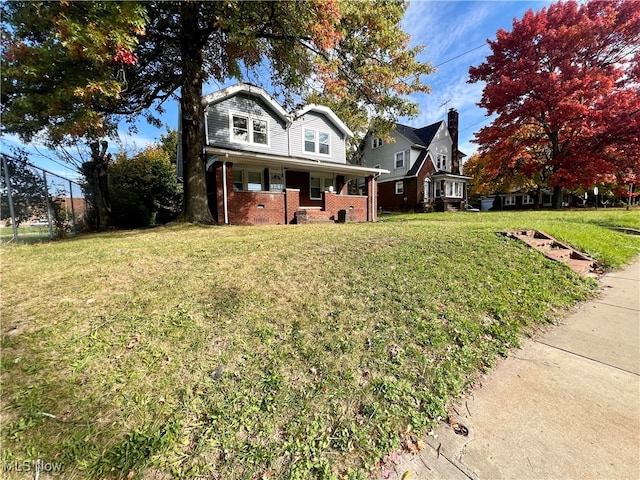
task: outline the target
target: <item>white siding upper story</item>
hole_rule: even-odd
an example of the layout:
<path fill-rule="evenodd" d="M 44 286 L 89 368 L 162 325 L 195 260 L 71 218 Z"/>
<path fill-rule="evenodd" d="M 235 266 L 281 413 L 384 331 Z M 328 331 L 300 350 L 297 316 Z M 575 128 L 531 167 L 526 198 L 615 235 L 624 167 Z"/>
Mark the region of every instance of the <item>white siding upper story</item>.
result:
<path fill-rule="evenodd" d="M 452 165 L 452 141 L 449 132 L 444 123 L 443 122 L 429 146 L 429 150 L 434 164 L 435 171 L 445 171 L 450 172 Z M 440 163 L 438 163 L 438 159 L 440 159 Z"/>
<path fill-rule="evenodd" d="M 407 176 L 425 147 L 410 140 L 395 130 L 390 136 L 396 141 L 383 141 L 375 137 L 368 137 L 363 158 L 363 166 L 386 169 L 391 173 L 381 175 L 378 181 L 382 182 L 396 180 Z M 451 161 L 452 141 L 446 124 L 442 122 L 430 143 L 426 148 L 432 161 L 435 171 L 451 171 Z"/>
<path fill-rule="evenodd" d="M 205 141 L 207 146 L 227 149 L 289 157 L 294 157 L 346 164 L 346 139 L 353 135 L 350 131 L 331 110 L 324 106 L 309 105 L 293 115 L 288 114 L 263 90 L 253 86 L 240 84 L 205 97 Z"/>

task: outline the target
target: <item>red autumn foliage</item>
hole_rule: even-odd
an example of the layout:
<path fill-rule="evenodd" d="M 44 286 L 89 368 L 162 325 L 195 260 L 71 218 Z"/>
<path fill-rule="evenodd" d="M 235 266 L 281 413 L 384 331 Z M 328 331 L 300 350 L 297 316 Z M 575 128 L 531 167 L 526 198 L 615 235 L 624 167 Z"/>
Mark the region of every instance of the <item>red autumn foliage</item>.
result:
<path fill-rule="evenodd" d="M 595 1 L 579 4 L 574 1 L 556 3 L 535 13 L 529 10 L 521 20 L 514 20 L 512 32 L 498 30 L 495 41 L 489 41 L 492 53 L 481 66 L 470 68 L 470 82 L 486 81 L 480 105 L 497 116 L 492 124 L 480 130 L 475 137 L 482 153 L 490 152 L 497 171 L 506 166 L 530 177 L 544 170 L 548 171 L 547 186 L 573 187 L 611 181 L 627 170 L 640 172 L 640 89 L 639 85 L 640 41 L 640 9 L 635 1 L 616 0 L 612 1 Z"/>
<path fill-rule="evenodd" d="M 120 46 L 117 50 L 113 58 L 115 62 L 129 65 L 133 65 L 137 63 L 138 59 L 136 55 L 132 51 L 126 47 Z"/>

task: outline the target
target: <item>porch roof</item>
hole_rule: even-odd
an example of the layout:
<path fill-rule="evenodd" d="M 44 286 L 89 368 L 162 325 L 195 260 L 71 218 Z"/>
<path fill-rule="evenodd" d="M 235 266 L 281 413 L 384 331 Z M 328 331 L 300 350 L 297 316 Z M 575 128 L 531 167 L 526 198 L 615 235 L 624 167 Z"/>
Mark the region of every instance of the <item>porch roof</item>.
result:
<path fill-rule="evenodd" d="M 246 164 L 283 167 L 293 169 L 300 168 L 313 171 L 328 172 L 355 177 L 362 177 L 372 175 L 377 176 L 381 174 L 389 173 L 389 171 L 384 169 L 367 167 L 306 159 L 297 157 L 291 157 L 225 149 L 213 147 L 206 147 L 206 153 L 210 155 L 215 155 L 221 160 L 228 161 L 239 164 Z"/>
<path fill-rule="evenodd" d="M 454 174 L 449 172 L 441 171 L 439 171 L 432 174 L 431 177 L 434 178 L 450 180 L 469 180 L 472 178 L 471 177 L 463 175 Z"/>

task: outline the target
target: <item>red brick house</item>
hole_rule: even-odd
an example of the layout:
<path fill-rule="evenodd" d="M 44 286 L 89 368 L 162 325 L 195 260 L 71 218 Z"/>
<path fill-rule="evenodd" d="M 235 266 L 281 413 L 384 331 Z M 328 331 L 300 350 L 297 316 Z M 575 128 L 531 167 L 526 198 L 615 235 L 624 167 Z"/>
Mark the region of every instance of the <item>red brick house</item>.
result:
<path fill-rule="evenodd" d="M 346 141 L 353 133 L 327 106 L 309 105 L 292 114 L 288 113 L 261 87 L 240 83 L 206 96 L 202 99 L 205 110 L 205 157 L 210 211 L 218 223 L 242 225 L 303 223 L 317 221 L 376 221 L 376 208 L 375 201 L 376 178 L 387 170 L 348 164 L 346 160 Z M 363 181 L 366 187 L 363 195 L 349 195 L 349 184 Z M 182 176 L 182 163 L 179 155 L 178 164 L 178 178 Z"/>
<path fill-rule="evenodd" d="M 370 135 L 366 140 L 362 158 L 363 165 L 373 168 L 382 168 L 390 171 L 379 176 L 378 195 L 377 199 L 379 208 L 390 211 L 427 210 L 443 211 L 464 209 L 467 201 L 467 184 L 470 178 L 461 174 L 460 169 L 461 161 L 464 156 L 458 149 L 458 112 L 452 108 L 448 114 L 448 122 L 442 121 L 420 128 L 397 124 L 392 136 L 395 141 L 385 141 Z"/>

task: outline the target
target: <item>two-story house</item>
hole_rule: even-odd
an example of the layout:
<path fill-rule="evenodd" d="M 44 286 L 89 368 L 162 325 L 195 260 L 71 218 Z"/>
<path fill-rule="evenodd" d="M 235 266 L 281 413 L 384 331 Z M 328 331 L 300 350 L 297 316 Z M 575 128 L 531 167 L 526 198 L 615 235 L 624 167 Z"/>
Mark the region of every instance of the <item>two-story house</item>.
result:
<path fill-rule="evenodd" d="M 364 166 L 389 170 L 378 178 L 378 195 L 377 202 L 380 209 L 391 211 L 426 211 L 431 210 L 440 211 L 464 209 L 467 199 L 467 183 L 471 177 L 461 175 L 460 168 L 461 161 L 464 156 L 458 149 L 458 112 L 454 109 L 449 109 L 447 123 L 442 121 L 420 128 L 397 124 L 391 135 L 392 140 L 388 141 L 369 135 L 365 143 L 362 160 Z"/>
<path fill-rule="evenodd" d="M 346 160 L 346 141 L 353 133 L 327 106 L 309 105 L 291 115 L 262 88 L 243 82 L 205 96 L 203 100 L 205 115 L 205 156 L 210 210 L 218 223 L 243 225 L 303 223 L 313 221 L 376 221 L 375 190 L 376 178 L 387 170 L 348 164 Z M 349 183 L 364 179 L 366 187 L 363 195 L 349 195 Z M 178 178 L 182 176 L 182 165 L 179 157 L 178 166 Z"/>

